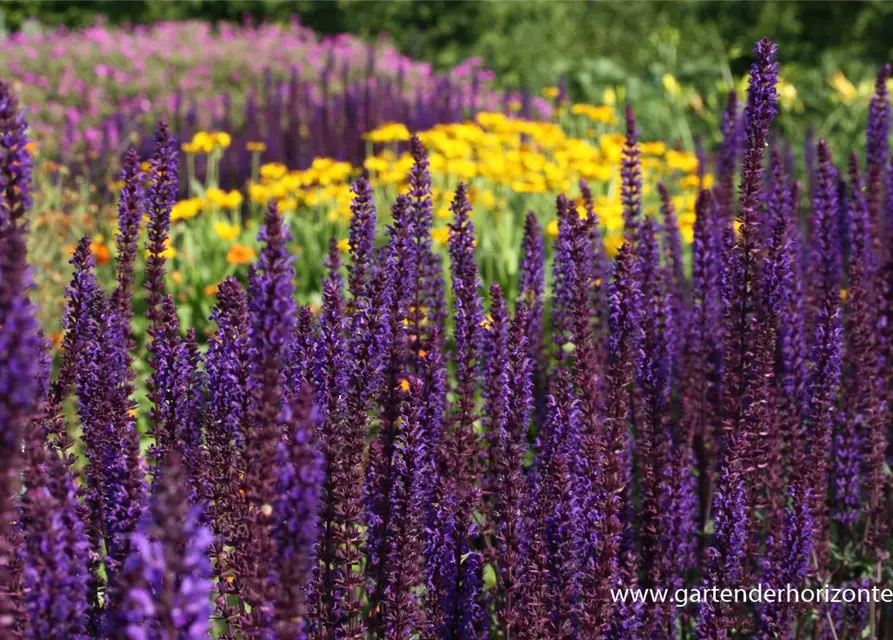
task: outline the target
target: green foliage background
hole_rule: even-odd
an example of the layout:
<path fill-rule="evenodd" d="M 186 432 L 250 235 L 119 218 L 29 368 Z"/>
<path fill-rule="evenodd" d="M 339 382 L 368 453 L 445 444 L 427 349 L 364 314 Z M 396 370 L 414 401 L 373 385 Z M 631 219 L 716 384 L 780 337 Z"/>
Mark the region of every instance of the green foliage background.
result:
<path fill-rule="evenodd" d="M 799 144 L 809 128 L 848 147 L 860 142 L 863 109 L 842 109 L 829 98 L 828 76 L 839 69 L 856 84 L 871 79 L 877 66 L 893 58 L 893 2 L 805 2 L 631 1 L 577 2 L 561 0 L 480 1 L 346 0 L 315 1 L 235 0 L 227 2 L 203 0 L 104 2 L 100 1 L 0 0 L 0 32 L 28 28 L 29 19 L 48 25 L 87 26 L 100 18 L 117 25 L 181 19 L 281 21 L 300 14 L 302 23 L 322 34 L 349 33 L 371 38 L 385 33 L 401 51 L 443 70 L 470 56 L 480 56 L 502 86 L 536 91 L 564 77 L 573 100 L 599 102 L 608 87 L 620 89 L 618 99 L 634 103 L 644 135 L 691 147 L 695 135 L 703 135 L 709 143 L 716 141 L 724 93 L 746 73 L 754 41 L 767 34 L 780 44 L 784 77 L 795 86 L 804 108 L 779 121 L 781 133 Z M 668 101 L 661 79 L 669 73 L 683 86 L 684 94 Z"/>
<path fill-rule="evenodd" d="M 138 23 L 181 19 L 240 20 L 246 15 L 259 19 L 283 20 L 296 13 L 301 15 L 304 24 L 322 33 L 351 33 L 368 36 L 386 32 L 403 52 L 432 61 L 438 67 L 447 67 L 470 55 L 480 55 L 505 84 L 536 87 L 553 81 L 558 73 L 580 73 L 600 59 L 611 58 L 618 74 L 651 61 L 649 41 L 656 38 L 674 42 L 680 58 L 695 59 L 718 53 L 731 60 L 734 72 L 743 72 L 752 43 L 764 34 L 784 43 L 784 60 L 808 65 L 826 54 L 878 63 L 889 58 L 893 47 L 893 2 L 607 2 L 527 1 L 509 2 L 462 0 L 372 2 L 368 0 L 297 1 L 255 0 L 212 1 L 202 0 L 106 2 L 96 1 L 4 0 L 0 2 L 0 18 L 8 29 L 17 29 L 30 18 L 47 23 L 83 27 L 102 15 L 112 23 Z"/>

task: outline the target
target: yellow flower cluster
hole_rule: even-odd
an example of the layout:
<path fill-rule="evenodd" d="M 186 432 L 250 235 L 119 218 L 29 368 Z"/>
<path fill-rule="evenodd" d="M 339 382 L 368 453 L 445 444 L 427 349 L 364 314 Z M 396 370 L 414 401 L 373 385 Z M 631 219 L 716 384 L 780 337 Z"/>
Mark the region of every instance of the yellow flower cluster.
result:
<path fill-rule="evenodd" d="M 374 143 L 388 143 L 398 141 L 408 141 L 410 138 L 410 132 L 404 124 L 398 123 L 387 123 L 380 126 L 374 130 L 364 134 L 364 138 Z"/>
<path fill-rule="evenodd" d="M 196 153 L 210 153 L 216 149 L 224 150 L 229 147 L 232 141 L 230 134 L 225 132 L 214 132 L 200 131 L 195 133 L 191 141 L 182 144 L 181 146 L 184 152 L 193 154 Z"/>
<path fill-rule="evenodd" d="M 603 105 L 579 104 L 574 104 L 571 108 L 571 113 L 575 115 L 582 115 L 586 117 L 591 121 L 600 123 L 611 124 L 615 121 L 614 111 L 612 107 Z"/>
<path fill-rule="evenodd" d="M 309 168 L 302 170 L 289 170 L 282 163 L 270 163 L 262 165 L 259 170 L 260 180 L 249 185 L 249 199 L 256 204 L 263 204 L 275 200 L 283 211 L 293 210 L 301 206 L 312 207 L 327 207 L 330 219 L 349 218 L 351 201 L 350 180 L 358 173 L 350 163 L 335 160 L 331 158 L 315 158 Z"/>
<path fill-rule="evenodd" d="M 172 209 L 171 216 L 171 221 L 186 220 L 194 217 L 204 210 L 210 208 L 218 208 L 231 211 L 238 209 L 244 200 L 240 191 L 234 190 L 227 192 L 218 188 L 212 187 L 207 190 L 204 197 L 194 197 L 177 202 Z"/>
<path fill-rule="evenodd" d="M 472 203 L 479 214 L 505 212 L 515 194 L 545 195 L 549 201 L 558 193 L 574 194 L 580 179 L 587 180 L 596 195 L 596 211 L 607 230 L 606 241 L 609 250 L 615 249 L 621 237 L 620 165 L 624 142 L 624 134 L 587 132 L 582 138 L 569 135 L 558 123 L 530 121 L 495 112 L 478 113 L 473 121 L 438 125 L 419 134 L 429 153 L 434 217 L 444 221 L 453 216 L 448 207 L 457 182 L 469 183 Z M 329 220 L 347 223 L 350 213 L 350 181 L 360 173 L 360 168 L 328 158 L 317 158 L 307 170 L 295 171 L 280 163 L 263 164 L 259 171 L 259 180 L 250 184 L 248 192 L 251 202 L 261 205 L 275 199 L 283 211 L 293 211 L 300 207 L 323 208 Z M 648 211 L 657 211 L 657 198 L 651 187 L 662 179 L 678 194 L 675 199 L 683 237 L 692 238 L 695 196 L 700 185 L 697 157 L 692 153 L 669 148 L 661 141 L 640 142 L 644 191 Z M 368 140 L 386 145 L 377 153 L 366 158 L 363 165 L 374 187 L 385 192 L 390 197 L 406 189 L 406 180 L 414 162 L 410 154 L 394 145 L 410 138 L 405 125 L 388 123 L 366 134 Z M 575 104 L 570 112 L 596 123 L 607 124 L 620 122 L 612 106 Z M 448 237 L 447 226 L 435 226 L 431 235 L 436 244 L 445 244 Z M 703 186 L 710 188 L 712 176 L 706 175 Z"/>

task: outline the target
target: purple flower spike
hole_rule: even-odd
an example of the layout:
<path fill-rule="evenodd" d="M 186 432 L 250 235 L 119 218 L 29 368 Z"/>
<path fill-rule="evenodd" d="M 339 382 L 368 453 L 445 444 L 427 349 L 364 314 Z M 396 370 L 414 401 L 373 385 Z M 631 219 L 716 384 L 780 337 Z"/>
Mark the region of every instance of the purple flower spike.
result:
<path fill-rule="evenodd" d="M 306 594 L 307 582 L 315 556 L 313 551 L 317 538 L 317 521 L 320 493 L 325 478 L 322 457 L 312 444 L 315 418 L 309 386 L 303 388 L 290 408 L 286 421 L 287 439 L 279 444 L 277 495 L 274 505 L 274 524 L 272 533 L 277 543 L 276 581 L 280 590 L 276 603 L 276 630 L 279 636 L 302 640 L 306 638 L 307 618 Z"/>
<path fill-rule="evenodd" d="M 408 390 L 402 392 L 401 416 L 396 436 L 391 471 L 393 478 L 390 496 L 390 517 L 388 523 L 387 540 L 389 573 L 384 600 L 385 637 L 397 640 L 411 640 L 420 628 L 422 620 L 418 589 L 423 582 L 422 558 L 427 510 L 426 493 L 427 453 L 422 421 L 424 405 L 421 382 L 414 378 L 407 381 Z"/>
<path fill-rule="evenodd" d="M 374 195 L 371 185 L 367 179 L 362 177 L 353 184 L 354 199 L 351 204 L 351 217 L 349 237 L 351 264 L 349 268 L 349 291 L 354 300 L 365 296 L 374 267 L 374 257 L 376 222 L 376 211 L 374 201 Z"/>
<path fill-rule="evenodd" d="M 446 317 L 445 288 L 440 257 L 431 249 L 431 230 L 434 218 L 431 191 L 431 183 L 427 153 L 418 136 L 413 135 L 410 141 L 410 150 L 414 163 L 408 178 L 410 215 L 418 264 L 418 280 L 413 314 L 414 318 L 415 333 L 421 340 L 423 333 L 422 328 L 423 320 L 443 330 Z"/>
<path fill-rule="evenodd" d="M 178 165 L 178 151 L 176 142 L 166 123 L 162 121 L 158 123 L 155 135 L 155 152 L 150 162 L 149 185 L 146 194 L 146 204 L 148 216 L 148 253 L 145 284 L 148 309 L 146 314 L 150 321 L 149 335 L 153 336 L 162 320 L 161 304 L 165 289 L 164 276 L 166 259 L 164 255 L 168 243 L 172 208 L 176 200 L 179 182 Z"/>
<path fill-rule="evenodd" d="M 24 472 L 25 491 L 21 503 L 21 523 L 24 541 L 22 552 L 24 563 L 24 605 L 29 621 L 25 638 L 65 637 L 77 640 L 87 640 L 88 587 L 93 587 L 88 560 L 89 545 L 85 525 L 80 516 L 82 509 L 77 498 L 77 489 L 68 465 L 58 451 L 46 449 L 42 425 L 31 423 L 25 447 L 26 466 Z"/>
<path fill-rule="evenodd" d="M 770 537 L 767 541 L 767 561 L 763 574 L 763 582 L 772 588 L 783 589 L 790 587 L 801 588 L 808 578 L 812 552 L 813 524 L 809 508 L 809 502 L 802 490 L 792 487 L 789 492 L 792 505 L 785 512 L 783 535 Z M 795 620 L 800 608 L 798 603 L 783 602 L 764 605 L 759 615 L 759 629 L 769 637 L 790 640 L 793 636 Z"/>
<path fill-rule="evenodd" d="M 872 235 L 875 251 L 879 246 L 883 227 L 881 218 L 884 195 L 884 174 L 889 156 L 889 142 L 891 119 L 891 104 L 887 84 L 891 74 L 891 64 L 885 64 L 878 72 L 875 85 L 875 92 L 869 107 L 869 116 L 866 134 L 867 184 L 868 192 L 867 199 Z M 892 196 L 887 195 L 888 202 Z"/>
<path fill-rule="evenodd" d="M 122 580 L 125 594 L 110 631 L 110 637 L 131 640 L 168 640 L 175 637 L 185 640 L 207 639 L 210 629 L 211 566 L 206 553 L 212 541 L 212 533 L 202 524 L 198 508 L 190 507 L 180 486 L 185 480 L 185 474 L 177 455 L 173 454 L 164 464 L 166 471 L 145 519 L 132 537 L 132 552 L 125 565 Z"/>
<path fill-rule="evenodd" d="M 626 241 L 635 244 L 642 214 L 641 194 L 642 190 L 641 161 L 641 153 L 638 143 L 639 135 L 632 107 L 629 103 L 626 107 L 626 135 L 623 150 L 621 178 L 622 182 L 621 191 L 621 198 L 623 206 L 624 234 Z"/>
<path fill-rule="evenodd" d="M 497 570 L 500 597 L 497 603 L 497 615 L 506 635 L 516 635 L 522 622 L 525 579 L 523 569 L 523 561 L 529 539 L 529 528 L 525 514 L 525 484 L 523 467 L 526 450 L 526 439 L 533 410 L 531 362 L 527 356 L 526 331 L 526 307 L 520 306 L 512 322 L 507 349 L 501 366 L 500 385 L 505 403 L 504 418 L 492 426 L 496 431 L 496 476 L 494 518 L 496 522 Z"/>
<path fill-rule="evenodd" d="M 450 227 L 449 245 L 454 305 L 454 333 L 456 345 L 457 381 L 456 390 L 458 397 L 451 427 L 447 437 L 449 476 L 457 484 L 458 498 L 458 511 L 463 518 L 468 517 L 477 501 L 475 482 L 481 459 L 481 452 L 473 426 L 476 415 L 476 397 L 478 360 L 481 348 L 483 312 L 479 291 L 480 285 L 474 254 L 474 226 L 470 219 L 471 207 L 467 195 L 467 187 L 460 183 L 451 206 L 455 218 Z"/>
<path fill-rule="evenodd" d="M 139 157 L 135 149 L 130 149 L 124 156 L 120 180 L 124 183 L 120 195 L 118 213 L 118 230 L 116 245 L 118 251 L 117 260 L 117 285 L 112 296 L 112 304 L 122 323 L 129 335 L 132 312 L 131 306 L 134 287 L 133 272 L 138 250 L 139 232 L 145 208 L 145 196 L 142 182 L 143 176 L 139 166 Z"/>
<path fill-rule="evenodd" d="M 609 589 L 617 587 L 620 579 L 621 563 L 621 544 L 624 531 L 624 497 L 630 480 L 628 431 L 630 404 L 629 400 L 630 388 L 634 378 L 634 365 L 638 358 L 641 330 L 640 326 L 641 300 L 635 258 L 631 244 L 625 241 L 615 259 L 613 277 L 609 293 L 610 307 L 609 325 L 610 329 L 607 380 L 608 396 L 603 435 L 599 441 L 598 456 L 593 463 L 591 450 L 596 448 L 583 443 L 589 469 L 601 469 L 599 484 L 590 491 L 597 504 L 589 508 L 599 515 L 594 526 L 600 545 L 590 538 L 587 544 L 587 560 L 592 566 L 583 572 L 581 625 L 597 632 L 607 632 L 614 612 Z M 586 439 L 591 439 L 595 436 L 587 432 Z"/>
<path fill-rule="evenodd" d="M 740 434 L 732 434 L 728 444 L 722 470 L 713 503 L 714 527 L 714 542 L 706 553 L 704 587 L 735 588 L 740 585 L 744 572 L 746 556 L 748 520 L 745 483 L 740 470 L 742 447 Z M 729 637 L 727 632 L 735 625 L 736 617 L 733 607 L 728 604 L 712 600 L 700 604 L 696 629 L 699 637 L 712 640 L 724 640 Z"/>

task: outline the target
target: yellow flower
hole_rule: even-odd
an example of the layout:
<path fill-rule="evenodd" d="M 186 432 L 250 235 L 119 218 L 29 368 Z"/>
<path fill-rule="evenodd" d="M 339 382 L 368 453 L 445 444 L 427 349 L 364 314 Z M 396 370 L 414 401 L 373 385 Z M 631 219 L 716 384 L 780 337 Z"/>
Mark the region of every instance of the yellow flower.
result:
<path fill-rule="evenodd" d="M 778 99 L 784 109 L 796 112 L 802 112 L 805 108 L 803 102 L 799 99 L 796 87 L 781 77 L 779 77 L 776 87 L 778 94 Z"/>
<path fill-rule="evenodd" d="M 254 204 L 265 204 L 270 198 L 270 191 L 267 186 L 255 183 L 249 184 L 249 197 Z"/>
<path fill-rule="evenodd" d="M 181 145 L 181 149 L 188 154 L 192 154 L 196 153 L 200 150 L 197 145 L 191 142 L 186 142 Z"/>
<path fill-rule="evenodd" d="M 640 144 L 641 152 L 646 155 L 661 156 L 666 152 L 666 146 L 664 142 L 660 141 L 655 141 L 651 142 L 644 142 Z"/>
<path fill-rule="evenodd" d="M 171 278 L 174 283 L 178 285 L 182 283 L 182 274 L 178 271 L 173 271 L 171 274 Z"/>
<path fill-rule="evenodd" d="M 560 95 L 560 91 L 559 87 L 555 86 L 548 86 L 542 89 L 542 96 L 549 99 L 555 99 Z"/>
<path fill-rule="evenodd" d="M 216 146 L 222 149 L 227 149 L 230 145 L 232 140 L 230 134 L 223 132 L 216 132 L 212 134 L 212 138 L 215 145 Z"/>
<path fill-rule="evenodd" d="M 222 208 L 229 210 L 234 210 L 239 208 L 243 201 L 243 195 L 237 190 L 232 190 L 225 194 L 219 203 Z"/>
<path fill-rule="evenodd" d="M 214 147 L 214 139 L 212 135 L 204 131 L 200 131 L 195 133 L 192 139 L 191 144 L 197 153 L 198 152 L 210 153 Z"/>
<path fill-rule="evenodd" d="M 449 227 L 445 226 L 432 229 L 431 234 L 432 239 L 439 245 L 446 245 L 448 241 L 449 237 Z"/>
<path fill-rule="evenodd" d="M 671 74 L 668 73 L 663 75 L 662 79 L 662 83 L 666 91 L 672 96 L 678 96 L 681 92 L 681 87 L 675 77 Z"/>
<path fill-rule="evenodd" d="M 351 248 L 349 241 L 344 239 L 338 241 L 337 246 L 339 251 L 343 253 L 347 253 Z"/>
<path fill-rule="evenodd" d="M 201 198 L 190 198 L 192 199 L 183 200 L 178 202 L 173 206 L 171 214 L 171 220 L 173 221 L 189 219 L 196 216 L 201 210 L 204 203 Z"/>
<path fill-rule="evenodd" d="M 234 265 L 245 264 L 251 263 L 255 259 L 256 255 L 255 250 L 251 247 L 238 244 L 234 244 L 230 249 L 226 256 L 227 262 Z"/>
<path fill-rule="evenodd" d="M 554 238 L 558 237 L 559 231 L 559 226 L 557 220 L 551 220 L 547 225 L 546 229 L 546 233 L 549 237 Z"/>
<path fill-rule="evenodd" d="M 406 141 L 410 139 L 410 134 L 407 128 L 403 123 L 386 123 L 371 131 L 364 134 L 364 138 L 374 143 L 386 143 L 402 141 Z"/>
<path fill-rule="evenodd" d="M 692 173 L 697 170 L 698 160 L 694 153 L 682 152 L 670 149 L 665 153 L 665 158 L 668 168 L 672 170 L 677 170 L 686 173 Z"/>
<path fill-rule="evenodd" d="M 840 70 L 836 70 L 828 79 L 828 83 L 836 92 L 840 100 L 846 104 L 851 104 L 858 92 L 856 88 L 848 78 Z"/>
<path fill-rule="evenodd" d="M 240 230 L 239 226 L 225 222 L 215 222 L 213 226 L 215 232 L 222 240 L 232 240 L 239 236 Z"/>
<path fill-rule="evenodd" d="M 37 153 L 38 149 L 37 145 L 34 141 L 30 141 L 25 145 L 25 149 L 29 154 L 33 156 Z"/>
<path fill-rule="evenodd" d="M 208 285 L 202 290 L 206 296 L 212 296 L 216 294 L 218 290 L 218 285 L 213 284 L 212 285 Z"/>
<path fill-rule="evenodd" d="M 407 393 L 410 389 L 410 384 L 408 380 L 404 378 L 400 380 L 399 385 L 399 389 Z"/>
<path fill-rule="evenodd" d="M 270 163 L 260 166 L 260 176 L 265 179 L 272 180 L 278 180 L 286 173 L 287 169 L 285 165 L 281 163 Z"/>
<path fill-rule="evenodd" d="M 266 144 L 261 141 L 250 141 L 246 143 L 245 147 L 247 151 L 261 153 L 266 151 Z"/>

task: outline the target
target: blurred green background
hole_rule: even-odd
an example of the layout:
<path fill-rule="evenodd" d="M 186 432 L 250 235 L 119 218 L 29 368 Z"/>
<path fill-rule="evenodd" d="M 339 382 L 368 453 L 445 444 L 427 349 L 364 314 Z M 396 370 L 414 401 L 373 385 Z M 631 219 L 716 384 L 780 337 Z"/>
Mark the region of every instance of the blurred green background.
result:
<path fill-rule="evenodd" d="M 727 58 L 734 73 L 744 72 L 753 41 L 767 34 L 783 44 L 783 61 L 811 66 L 828 56 L 877 64 L 890 58 L 893 47 L 893 2 L 660 2 L 470 1 L 348 0 L 279 2 L 274 0 L 236 0 L 228 2 L 205 0 L 103 2 L 81 1 L 4 0 L 0 2 L 0 24 L 13 31 L 30 19 L 75 27 L 89 25 L 100 16 L 115 24 L 191 19 L 240 21 L 248 16 L 255 20 L 284 20 L 297 13 L 304 24 L 324 34 L 351 33 L 370 37 L 385 32 L 404 53 L 433 62 L 437 68 L 446 68 L 469 56 L 480 56 L 496 72 L 500 83 L 535 88 L 551 83 L 558 74 L 566 74 L 572 80 L 585 85 L 587 75 L 609 72 L 619 74 L 653 63 L 661 46 L 671 46 L 680 59 L 697 60 L 709 56 Z M 686 71 L 697 72 L 696 64 Z"/>
<path fill-rule="evenodd" d="M 695 135 L 702 135 L 709 144 L 717 141 L 725 91 L 742 85 L 754 41 L 766 35 L 778 42 L 786 91 L 782 96 L 784 109 L 778 122 L 780 133 L 800 146 L 808 129 L 839 142 L 845 148 L 859 143 L 873 75 L 879 65 L 893 58 L 893 2 L 663 2 L 471 1 L 349 0 L 280 2 L 272 0 L 218 2 L 207 0 L 98 2 L 0 0 L 0 33 L 35 27 L 28 21 L 73 27 L 87 26 L 100 19 L 116 25 L 187 19 L 240 21 L 285 20 L 298 13 L 302 23 L 322 34 L 350 33 L 371 38 L 385 34 L 403 53 L 431 62 L 436 69 L 446 69 L 471 56 L 479 56 L 496 74 L 496 85 L 538 91 L 563 79 L 573 101 L 606 102 L 605 88 L 612 88 L 611 98 L 634 103 L 644 135 L 691 146 Z"/>

